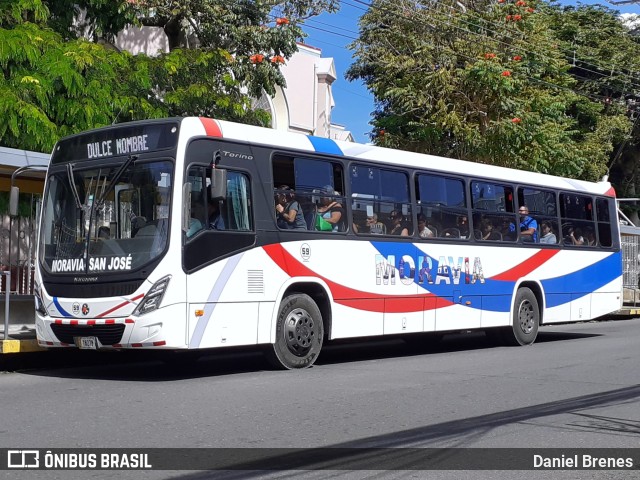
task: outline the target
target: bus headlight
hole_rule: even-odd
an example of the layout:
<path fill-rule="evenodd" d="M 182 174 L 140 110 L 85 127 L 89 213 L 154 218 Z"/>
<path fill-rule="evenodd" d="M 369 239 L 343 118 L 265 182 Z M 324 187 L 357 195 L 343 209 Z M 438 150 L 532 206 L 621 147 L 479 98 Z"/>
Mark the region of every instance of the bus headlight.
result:
<path fill-rule="evenodd" d="M 42 297 L 42 296 L 39 284 L 35 284 L 34 287 L 34 296 L 35 308 L 37 312 L 44 316 L 47 314 Z"/>
<path fill-rule="evenodd" d="M 142 315 L 158 309 L 172 275 L 167 275 L 155 283 L 149 290 L 143 299 L 133 312 L 134 315 Z"/>

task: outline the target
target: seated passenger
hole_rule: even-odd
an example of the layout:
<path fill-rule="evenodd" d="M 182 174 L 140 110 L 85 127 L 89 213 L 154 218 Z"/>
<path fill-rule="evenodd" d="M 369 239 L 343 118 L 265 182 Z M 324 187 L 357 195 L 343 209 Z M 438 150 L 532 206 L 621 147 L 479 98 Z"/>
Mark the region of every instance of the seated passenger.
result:
<path fill-rule="evenodd" d="M 188 232 L 187 230 L 186 235 L 189 239 L 191 237 L 204 228 L 204 208 L 201 200 L 200 202 L 193 202 L 191 209 L 191 215 L 189 227 Z"/>
<path fill-rule="evenodd" d="M 469 226 L 468 217 L 465 215 L 460 215 L 459 217 L 458 215 L 456 222 L 456 226 L 459 232 L 459 238 L 468 238 L 469 236 Z"/>
<path fill-rule="evenodd" d="M 220 203 L 218 200 L 214 200 L 209 197 L 208 200 L 208 215 L 209 227 L 218 230 L 225 230 L 225 225 L 224 220 L 220 211 Z"/>
<path fill-rule="evenodd" d="M 502 235 L 498 232 L 494 230 L 493 224 L 491 220 L 484 218 L 481 223 L 481 240 L 492 240 L 490 241 L 502 240 Z"/>
<path fill-rule="evenodd" d="M 557 240 L 556 236 L 553 232 L 550 223 L 545 221 L 541 223 L 541 231 L 542 235 L 540 239 L 540 243 L 551 244 L 556 244 Z"/>
<path fill-rule="evenodd" d="M 321 197 L 321 205 L 317 207 L 318 219 L 316 225 L 316 230 L 327 231 L 342 231 L 341 225 L 342 226 L 344 210 L 341 204 L 335 200 L 336 193 L 331 185 L 327 185 L 321 190 L 326 196 Z"/>
<path fill-rule="evenodd" d="M 378 222 L 377 214 L 373 213 L 372 215 L 367 217 L 366 221 L 369 232 L 367 233 L 376 234 L 386 234 L 386 226 L 382 222 Z"/>
<path fill-rule="evenodd" d="M 402 212 L 395 210 L 390 213 L 391 224 L 391 228 L 389 232 L 390 235 L 409 236 L 409 228 L 408 223 L 404 222 Z"/>
<path fill-rule="evenodd" d="M 275 197 L 275 204 L 277 223 L 279 228 L 286 229 L 297 229 L 306 230 L 307 228 L 306 222 L 299 202 L 295 199 L 295 195 L 288 186 L 284 185 L 279 188 L 280 192 Z"/>
<path fill-rule="evenodd" d="M 434 233 L 433 232 L 427 225 L 427 220 L 425 215 L 421 213 L 418 216 L 418 232 L 420 237 L 423 238 L 434 237 Z"/>
<path fill-rule="evenodd" d="M 527 206 L 523 205 L 519 208 L 520 220 L 520 234 L 523 241 L 528 242 L 537 242 L 537 230 L 538 226 L 537 222 L 534 218 L 529 216 L 529 210 Z"/>
<path fill-rule="evenodd" d="M 587 228 L 586 231 L 585 237 L 585 241 L 586 245 L 591 246 L 595 246 L 597 242 L 596 239 L 594 230 L 590 228 Z"/>
<path fill-rule="evenodd" d="M 564 238 L 565 244 L 570 245 L 580 246 L 585 244 L 585 241 L 581 234 L 580 229 L 575 229 L 570 226 L 568 235 Z"/>

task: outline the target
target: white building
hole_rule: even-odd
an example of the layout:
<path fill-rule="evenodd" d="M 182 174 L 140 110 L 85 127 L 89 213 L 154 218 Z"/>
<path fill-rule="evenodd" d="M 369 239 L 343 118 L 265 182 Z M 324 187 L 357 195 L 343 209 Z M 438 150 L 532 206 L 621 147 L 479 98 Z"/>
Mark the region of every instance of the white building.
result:
<path fill-rule="evenodd" d="M 331 111 L 335 105 L 332 93 L 332 84 L 337 79 L 333 58 L 322 58 L 320 49 L 299 43 L 298 50 L 281 69 L 286 81 L 286 88 L 276 87 L 276 94 L 272 97 L 265 95 L 255 101 L 254 105 L 270 112 L 272 119 L 272 129 L 295 132 L 342 140 L 353 141 L 351 133 L 341 126 L 331 124 Z M 154 55 L 169 51 L 169 42 L 163 30 L 158 27 L 129 27 L 118 34 L 115 43 L 116 47 L 134 54 L 143 53 Z"/>

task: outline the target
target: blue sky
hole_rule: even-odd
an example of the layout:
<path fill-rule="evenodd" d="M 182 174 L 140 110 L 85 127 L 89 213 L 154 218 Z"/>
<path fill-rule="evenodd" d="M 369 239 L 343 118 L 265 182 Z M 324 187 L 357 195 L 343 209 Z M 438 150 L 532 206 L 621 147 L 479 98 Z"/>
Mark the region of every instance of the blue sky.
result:
<path fill-rule="evenodd" d="M 333 85 L 333 92 L 336 105 L 332 113 L 332 122 L 343 125 L 351 131 L 357 143 L 366 143 L 370 140 L 368 134 L 371 130 L 369 123 L 371 113 L 374 109 L 373 98 L 361 82 L 348 82 L 343 75 L 353 62 L 352 53 L 347 47 L 358 35 L 358 19 L 366 10 L 365 6 L 353 0 L 342 0 L 340 12 L 333 14 L 324 14 L 309 20 L 303 29 L 308 35 L 304 43 L 322 49 L 322 57 L 334 57 L 337 78 Z M 640 4 L 614 6 L 604 1 L 594 1 L 586 0 L 582 4 L 601 4 L 618 10 L 622 13 L 633 13 L 640 14 Z M 577 4 L 573 1 L 560 1 L 561 4 Z"/>

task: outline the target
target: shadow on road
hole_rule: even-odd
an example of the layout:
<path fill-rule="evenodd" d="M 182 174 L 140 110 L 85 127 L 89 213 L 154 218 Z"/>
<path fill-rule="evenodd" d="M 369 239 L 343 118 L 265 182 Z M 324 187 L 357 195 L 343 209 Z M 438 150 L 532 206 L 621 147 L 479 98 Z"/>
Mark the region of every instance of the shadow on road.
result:
<path fill-rule="evenodd" d="M 634 402 L 638 402 L 640 398 L 640 385 L 576 397 L 489 414 L 424 426 L 322 447 L 318 449 L 247 449 L 243 460 L 221 459 L 216 449 L 201 451 L 204 458 L 210 453 L 212 465 L 225 465 L 224 470 L 193 473 L 172 477 L 187 480 L 202 480 L 212 478 L 230 480 L 263 477 L 276 470 L 411 470 L 424 463 L 426 455 L 432 455 L 431 461 L 447 465 L 464 460 L 456 457 L 477 454 L 476 450 L 483 451 L 485 455 L 495 454 L 509 457 L 498 449 L 475 449 L 453 448 L 426 450 L 416 450 L 444 443 L 462 445 L 469 444 L 469 438 L 482 436 L 495 429 L 510 424 L 535 421 L 543 418 L 566 414 L 572 414 L 578 417 L 594 419 L 605 423 L 604 429 L 615 423 L 618 433 L 640 437 L 638 422 L 630 425 L 629 420 L 598 417 L 583 413 L 591 409 Z M 234 459 L 243 456 L 243 449 L 236 449 Z M 500 469 L 515 469 L 507 463 Z M 290 476 L 280 474 L 279 478 Z M 331 449 L 335 449 L 333 459 Z M 525 448 L 519 452 L 528 452 Z"/>
<path fill-rule="evenodd" d="M 15 371 L 31 375 L 72 378 L 83 378 L 126 381 L 173 381 L 194 378 L 230 375 L 271 369 L 259 348 L 254 347 L 181 353 L 154 351 L 121 351 L 97 352 L 68 349 L 0 357 L 0 370 Z M 382 337 L 354 340 L 340 340 L 326 343 L 316 364 L 319 366 L 422 355 L 434 355 L 461 351 L 498 348 L 512 348 L 498 345 L 481 331 L 466 333 L 446 334 L 441 340 L 430 335 L 392 338 Z M 540 332 L 536 343 L 561 342 L 599 336 L 594 334 L 562 332 Z"/>

